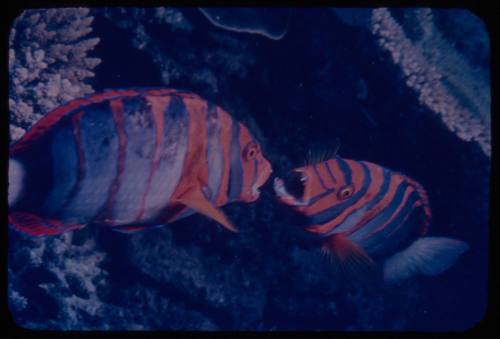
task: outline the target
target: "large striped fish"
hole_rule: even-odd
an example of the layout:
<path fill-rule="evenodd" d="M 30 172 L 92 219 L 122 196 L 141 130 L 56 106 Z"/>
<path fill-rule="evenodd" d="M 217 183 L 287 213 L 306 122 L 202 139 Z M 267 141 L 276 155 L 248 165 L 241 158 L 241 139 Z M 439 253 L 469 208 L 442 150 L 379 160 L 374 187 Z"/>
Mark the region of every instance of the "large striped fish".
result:
<path fill-rule="evenodd" d="M 279 201 L 290 206 L 303 217 L 303 225 L 306 230 L 322 238 L 322 252 L 328 255 L 340 272 L 356 272 L 375 268 L 375 263 L 383 263 L 383 279 L 389 283 L 399 281 L 418 273 L 429 275 L 439 274 L 453 264 L 462 252 L 467 251 L 468 245 L 461 241 L 439 237 L 423 237 L 427 232 L 431 216 L 427 194 L 420 184 L 405 175 L 369 162 L 350 160 L 336 156 L 328 160 L 292 170 L 284 179 L 276 178 L 274 182 L 274 188 Z"/>
<path fill-rule="evenodd" d="M 262 153 L 259 145 L 246 127 L 220 108 L 191 93 L 166 89 L 108 91 L 72 101 L 54 110 L 44 117 L 17 142 L 11 146 L 9 162 L 9 224 L 17 230 L 33 235 L 57 234 L 82 227 L 90 223 L 107 225 L 118 231 L 128 233 L 162 225 L 198 212 L 210 217 L 231 231 L 237 231 L 219 207 L 230 202 L 253 202 L 259 197 L 259 189 L 270 176 L 271 166 Z"/>

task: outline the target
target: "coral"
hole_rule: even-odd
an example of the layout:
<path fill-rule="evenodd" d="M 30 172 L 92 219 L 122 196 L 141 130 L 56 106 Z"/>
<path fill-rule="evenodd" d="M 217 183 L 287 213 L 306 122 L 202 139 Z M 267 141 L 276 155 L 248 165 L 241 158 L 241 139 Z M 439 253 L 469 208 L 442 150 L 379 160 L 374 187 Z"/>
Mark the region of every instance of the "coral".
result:
<path fill-rule="evenodd" d="M 93 92 L 92 87 L 84 81 L 95 75 L 91 70 L 100 63 L 100 59 L 88 57 L 87 53 L 93 49 L 99 41 L 99 38 L 84 39 L 92 31 L 91 24 L 94 18 L 89 15 L 89 8 L 56 8 L 54 9 L 26 10 L 14 21 L 9 40 L 9 107 L 11 115 L 11 140 L 15 141 L 22 136 L 24 130 L 30 127 L 47 112 L 66 102 Z"/>
<path fill-rule="evenodd" d="M 58 236 L 33 238 L 13 233 L 9 234 L 10 244 L 16 243 L 9 248 L 8 293 L 9 308 L 18 325 L 32 329 L 55 329 L 60 330 L 157 329 L 184 330 L 188 329 L 213 330 L 217 328 L 212 322 L 197 312 L 188 310 L 170 300 L 153 289 L 133 284 L 117 292 L 120 302 L 109 302 L 105 296 L 113 292 L 109 274 L 104 266 L 109 259 L 107 254 L 99 248 L 94 239 L 95 234 L 89 234 L 88 229 L 77 232 L 67 233 Z"/>
<path fill-rule="evenodd" d="M 418 95 L 419 101 L 440 116 L 445 125 L 459 137 L 467 141 L 474 140 L 479 144 L 486 155 L 490 156 L 491 150 L 490 119 L 490 99 L 489 71 L 473 65 L 448 41 L 436 26 L 432 9 L 420 9 L 405 12 L 405 18 L 403 22 L 408 21 L 409 33 L 405 31 L 388 9 L 381 8 L 372 10 L 372 33 L 376 36 L 381 47 L 389 52 L 394 63 L 400 66 L 406 80 L 406 85 L 414 90 Z"/>
<path fill-rule="evenodd" d="M 41 328 L 48 329 L 52 328 L 67 329 L 84 328 L 88 325 L 83 315 L 94 316 L 99 313 L 104 305 L 99 301 L 97 289 L 105 285 L 106 272 L 99 267 L 105 258 L 105 254 L 97 250 L 93 240 L 89 239 L 80 245 L 74 243 L 74 233 L 66 233 L 59 236 L 44 238 L 18 239 L 12 234 L 8 237 L 16 242 L 16 249 L 11 244 L 9 259 L 9 303 L 19 325 L 31 328 Z M 28 317 L 24 319 L 22 311 L 37 308 L 41 298 L 49 298 L 46 306 L 49 310 L 51 303 L 57 305 L 57 311 L 50 317 L 44 319 L 43 312 L 40 320 L 35 317 Z M 35 286 L 26 286 L 27 281 Z M 30 291 L 36 289 L 35 295 Z"/>

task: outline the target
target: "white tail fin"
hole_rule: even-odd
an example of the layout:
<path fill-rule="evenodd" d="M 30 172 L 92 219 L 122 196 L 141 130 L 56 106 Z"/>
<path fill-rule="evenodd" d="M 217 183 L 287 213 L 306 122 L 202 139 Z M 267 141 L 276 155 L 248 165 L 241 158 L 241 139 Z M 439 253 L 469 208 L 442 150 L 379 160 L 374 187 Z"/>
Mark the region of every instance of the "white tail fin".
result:
<path fill-rule="evenodd" d="M 14 205 L 18 199 L 22 190 L 23 184 L 24 172 L 24 168 L 22 164 L 18 161 L 14 159 L 10 158 L 9 160 L 8 177 L 9 180 L 8 185 L 8 203 L 10 207 Z"/>
<path fill-rule="evenodd" d="M 454 264 L 461 254 L 468 250 L 469 246 L 465 242 L 453 239 L 441 237 L 422 237 L 415 241 L 407 248 L 387 259 L 384 263 L 384 280 L 388 283 L 394 283 L 409 278 L 414 275 L 421 274 L 432 276 L 440 274 Z"/>

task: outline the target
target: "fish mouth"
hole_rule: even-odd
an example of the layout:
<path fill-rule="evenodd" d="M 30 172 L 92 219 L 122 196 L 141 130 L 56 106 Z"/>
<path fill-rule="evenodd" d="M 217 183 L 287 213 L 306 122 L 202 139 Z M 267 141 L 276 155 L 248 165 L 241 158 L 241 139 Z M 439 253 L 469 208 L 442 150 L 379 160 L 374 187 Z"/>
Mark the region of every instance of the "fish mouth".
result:
<path fill-rule="evenodd" d="M 252 202 L 259 198 L 261 193 L 260 188 L 261 187 L 267 182 L 270 177 L 272 172 L 272 168 L 269 162 L 265 162 L 265 166 L 261 176 L 259 176 L 257 180 L 251 187 L 249 193 L 250 197 L 245 201 Z"/>
<path fill-rule="evenodd" d="M 304 196 L 306 177 L 302 172 L 293 171 L 283 179 L 278 177 L 274 179 L 273 186 L 276 195 L 279 200 L 283 203 L 287 205 L 296 206 L 302 206 L 307 205 L 307 201 L 305 201 Z"/>
<path fill-rule="evenodd" d="M 257 184 L 253 184 L 250 191 L 250 198 L 249 202 L 252 202 L 256 200 L 260 197 L 261 192 L 259 187 Z"/>

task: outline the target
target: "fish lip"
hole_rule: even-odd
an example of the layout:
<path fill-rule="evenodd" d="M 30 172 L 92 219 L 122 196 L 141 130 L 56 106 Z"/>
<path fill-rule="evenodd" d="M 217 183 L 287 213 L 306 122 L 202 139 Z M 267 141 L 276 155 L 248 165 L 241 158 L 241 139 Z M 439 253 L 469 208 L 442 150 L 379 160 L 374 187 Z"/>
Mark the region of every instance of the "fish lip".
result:
<path fill-rule="evenodd" d="M 257 200 L 260 196 L 261 192 L 258 185 L 257 184 L 253 184 L 255 185 L 252 185 L 250 193 L 252 201 L 253 201 Z"/>
<path fill-rule="evenodd" d="M 308 201 L 301 201 L 296 198 L 292 195 L 288 193 L 285 187 L 284 182 L 281 178 L 277 177 L 276 177 L 273 182 L 273 186 L 275 193 L 280 201 L 284 203 L 285 204 L 293 206 L 302 206 L 307 205 Z"/>

